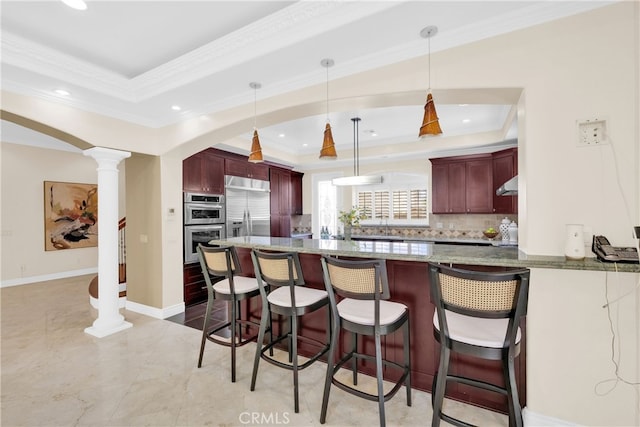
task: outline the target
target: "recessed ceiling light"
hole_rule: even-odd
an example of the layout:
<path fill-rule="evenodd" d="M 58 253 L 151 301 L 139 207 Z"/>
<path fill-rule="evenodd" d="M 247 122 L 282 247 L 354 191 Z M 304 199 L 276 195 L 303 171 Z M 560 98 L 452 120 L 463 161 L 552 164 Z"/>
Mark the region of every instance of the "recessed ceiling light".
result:
<path fill-rule="evenodd" d="M 82 0 L 61 0 L 63 3 L 72 8 L 78 10 L 86 10 L 87 8 L 87 4 Z"/>
<path fill-rule="evenodd" d="M 180 111 L 181 109 L 182 108 L 178 105 L 174 105 L 170 108 L 175 111 Z"/>
<path fill-rule="evenodd" d="M 470 104 L 459 104 L 460 107 L 465 107 L 469 105 Z"/>
<path fill-rule="evenodd" d="M 308 145 L 308 143 L 303 143 L 303 145 L 302 143 L 303 147 L 307 147 Z"/>
<path fill-rule="evenodd" d="M 54 90 L 54 93 L 60 96 L 69 96 L 70 94 L 71 93 L 66 90 L 62 89 L 58 89 Z"/>
<path fill-rule="evenodd" d="M 284 133 L 280 133 L 278 136 L 281 138 L 284 138 L 285 136 L 285 134 Z"/>
<path fill-rule="evenodd" d="M 471 120 L 467 118 L 468 119 L 464 119 L 463 118 L 462 123 L 470 123 L 471 121 Z"/>

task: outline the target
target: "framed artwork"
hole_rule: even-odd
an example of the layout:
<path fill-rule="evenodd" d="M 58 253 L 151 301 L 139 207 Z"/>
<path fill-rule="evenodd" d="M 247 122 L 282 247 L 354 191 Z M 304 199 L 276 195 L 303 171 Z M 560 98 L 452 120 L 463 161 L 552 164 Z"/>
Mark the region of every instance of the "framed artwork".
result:
<path fill-rule="evenodd" d="M 90 184 L 44 181 L 44 194 L 45 250 L 50 251 L 79 248 L 94 247 L 98 246 L 98 193 L 97 184 Z"/>

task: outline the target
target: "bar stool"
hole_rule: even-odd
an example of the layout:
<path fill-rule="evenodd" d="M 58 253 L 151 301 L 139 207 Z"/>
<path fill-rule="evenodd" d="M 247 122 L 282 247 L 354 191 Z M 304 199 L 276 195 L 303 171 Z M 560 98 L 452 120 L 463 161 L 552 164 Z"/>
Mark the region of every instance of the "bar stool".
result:
<path fill-rule="evenodd" d="M 235 248 L 230 246 L 212 247 L 199 244 L 197 250 L 201 267 L 206 283 L 208 294 L 208 298 L 198 363 L 198 369 L 202 366 L 203 357 L 205 346 L 207 340 L 221 345 L 231 347 L 231 381 L 236 382 L 236 347 L 242 346 L 256 338 L 256 334 L 243 338 L 242 333 L 246 327 L 258 329 L 259 323 L 241 319 L 240 301 L 254 297 L 259 296 L 258 281 L 254 278 L 239 276 L 241 268 Z M 230 302 L 231 312 L 229 320 L 223 324 L 211 329 L 212 320 L 212 311 L 216 299 Z M 227 327 L 230 332 L 230 338 L 226 339 L 216 334 Z M 215 283 L 211 276 L 224 277 Z"/>
<path fill-rule="evenodd" d="M 430 263 L 428 266 L 432 301 L 436 307 L 433 321 L 435 338 L 441 344 L 439 368 L 434 379 L 432 394 L 433 415 L 432 426 L 440 426 L 440 419 L 458 426 L 469 426 L 465 422 L 443 413 L 444 394 L 448 382 L 457 382 L 506 395 L 508 401 L 510 426 L 522 426 L 523 422 L 515 375 L 514 360 L 520 352 L 521 339 L 520 320 L 522 316 L 526 316 L 530 273 L 528 269 L 515 270 L 504 272 L 480 272 L 448 267 Z M 502 361 L 506 387 L 502 387 L 476 379 L 450 374 L 449 363 L 452 352 L 459 353 L 485 359 Z"/>
<path fill-rule="evenodd" d="M 262 299 L 262 312 L 260 328 L 257 343 L 250 391 L 254 391 L 256 382 L 259 364 L 261 358 L 276 366 L 293 371 L 294 393 L 294 412 L 299 413 L 299 397 L 298 372 L 309 366 L 329 350 L 329 341 L 330 325 L 327 326 L 327 336 L 326 343 L 322 343 L 315 340 L 298 334 L 298 327 L 299 317 L 328 305 L 329 301 L 326 291 L 306 287 L 297 253 L 269 253 L 253 249 L 252 254 L 255 274 L 257 278 Z M 320 350 L 301 365 L 298 360 L 298 341 L 318 346 Z M 267 326 L 271 321 L 271 313 L 286 316 L 288 326 L 277 337 L 273 338 L 273 330 Z M 273 358 L 273 347 L 286 340 L 288 344 L 289 358 L 288 362 L 283 362 Z M 263 345 L 265 333 L 269 330 L 269 341 Z M 327 322 L 331 317 L 327 315 Z"/>
<path fill-rule="evenodd" d="M 329 296 L 333 321 L 331 345 L 325 382 L 320 422 L 325 424 L 331 383 L 345 391 L 365 399 L 378 402 L 380 425 L 385 426 L 385 415 L 384 402 L 393 397 L 404 383 L 406 390 L 407 405 L 411 407 L 410 341 L 409 312 L 405 305 L 397 302 L 387 301 L 390 297 L 385 260 L 343 260 L 324 256 L 321 260 L 325 285 Z M 392 333 L 402 328 L 404 360 L 402 364 L 383 359 L 381 344 L 381 337 Z M 362 359 L 375 361 L 376 368 L 377 394 L 370 394 L 358 389 L 357 368 L 357 361 Z M 341 329 L 351 332 L 351 349 L 334 365 L 335 354 Z M 385 395 L 383 387 L 383 366 L 398 369 L 402 374 L 389 392 Z M 374 336 L 375 344 L 375 356 L 359 353 L 357 346 L 358 335 Z M 337 372 L 350 361 L 353 385 L 346 384 L 335 377 Z M 343 298 L 338 304 L 336 300 L 336 295 Z"/>

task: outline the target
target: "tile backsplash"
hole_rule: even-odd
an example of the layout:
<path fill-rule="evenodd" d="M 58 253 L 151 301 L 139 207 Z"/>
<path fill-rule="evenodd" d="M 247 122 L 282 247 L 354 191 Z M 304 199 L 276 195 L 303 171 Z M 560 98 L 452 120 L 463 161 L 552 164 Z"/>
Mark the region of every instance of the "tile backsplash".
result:
<path fill-rule="evenodd" d="M 311 227 L 311 214 L 305 214 L 301 215 L 291 215 L 291 231 L 294 233 L 308 233 L 312 232 Z"/>
<path fill-rule="evenodd" d="M 430 226 L 426 227 L 416 226 L 386 225 L 364 225 L 353 229 L 352 235 L 385 235 L 410 238 L 415 237 L 471 238 L 483 238 L 482 231 L 492 227 L 498 230 L 501 221 L 505 216 L 518 224 L 518 219 L 517 215 L 492 214 L 475 214 L 471 215 L 463 214 L 452 214 L 440 215 L 430 214 Z"/>
<path fill-rule="evenodd" d="M 468 238 L 484 238 L 482 231 L 493 226 L 497 231 L 501 221 L 505 216 L 518 224 L 518 215 L 490 214 L 448 214 L 442 215 L 430 214 L 430 226 L 374 225 L 363 225 L 359 227 L 353 227 L 352 235 L 370 235 L 381 236 L 385 235 L 410 238 L 417 237 Z M 311 233 L 311 214 L 293 215 L 291 219 L 291 228 L 293 233 Z"/>

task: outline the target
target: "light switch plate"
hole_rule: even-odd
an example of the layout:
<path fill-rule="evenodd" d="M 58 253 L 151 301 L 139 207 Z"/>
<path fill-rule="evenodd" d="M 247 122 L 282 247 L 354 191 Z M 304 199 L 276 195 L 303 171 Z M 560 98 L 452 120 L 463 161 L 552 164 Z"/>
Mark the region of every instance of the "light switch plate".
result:
<path fill-rule="evenodd" d="M 577 120 L 577 130 L 578 138 L 577 145 L 580 147 L 584 147 L 597 146 L 607 144 L 607 138 L 606 119 L 595 119 Z"/>

